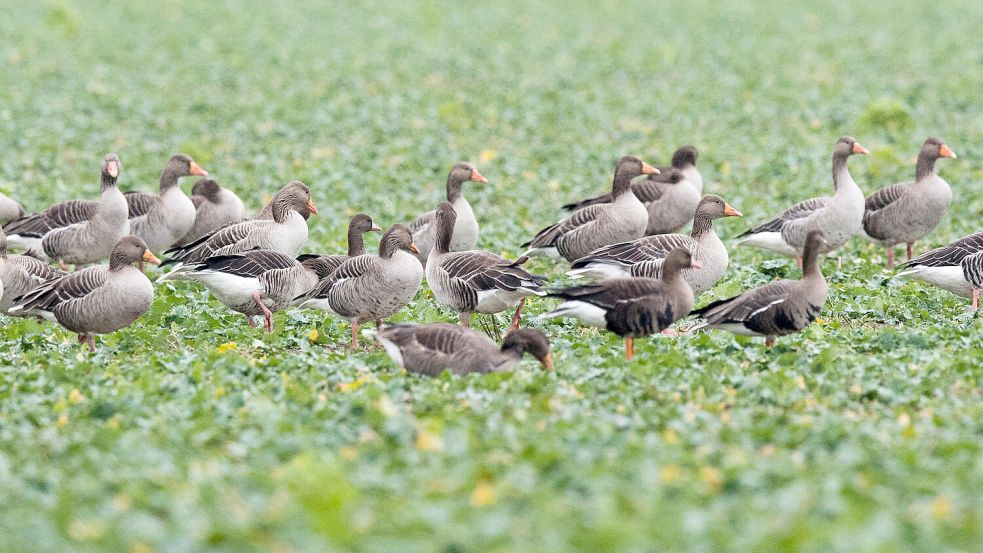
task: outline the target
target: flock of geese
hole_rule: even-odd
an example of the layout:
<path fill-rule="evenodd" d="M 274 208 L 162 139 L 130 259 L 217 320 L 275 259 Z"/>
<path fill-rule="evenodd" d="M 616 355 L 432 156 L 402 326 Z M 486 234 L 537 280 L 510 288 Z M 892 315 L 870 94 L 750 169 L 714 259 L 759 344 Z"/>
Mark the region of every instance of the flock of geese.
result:
<path fill-rule="evenodd" d="M 409 224 L 394 224 L 383 233 L 377 254 L 366 253 L 363 234 L 383 231 L 368 215 L 356 214 L 349 223 L 346 255 L 299 254 L 308 238 L 308 217 L 319 214 L 308 187 L 297 180 L 284 186 L 261 211 L 248 218 L 243 202 L 186 155 L 173 155 L 161 171 L 158 193 L 123 192 L 116 186 L 123 166 L 115 153 L 103 158 L 99 199 L 66 201 L 26 216 L 18 203 L 0 194 L 0 310 L 7 315 L 51 320 L 78 334 L 78 340 L 95 352 L 94 335 L 114 332 L 131 324 L 151 307 L 155 288 L 144 272 L 144 262 L 163 266 L 157 282 L 190 281 L 206 287 L 216 299 L 254 325 L 260 316 L 267 331 L 274 331 L 273 314 L 286 308 L 319 309 L 351 322 L 351 348 L 359 348 L 359 324 L 376 321 L 374 335 L 397 364 L 411 371 L 435 376 L 447 368 L 457 374 L 508 370 L 527 352 L 549 369 L 553 363 L 545 333 L 520 326 L 523 306 L 530 297 L 556 297 L 562 302 L 542 318 L 569 317 L 624 337 L 626 359 L 634 355 L 634 338 L 660 333 L 672 334 L 671 324 L 692 314 L 702 320 L 697 327 L 719 329 L 742 335 L 763 336 L 770 347 L 777 337 L 799 331 L 815 321 L 829 293 L 817 258 L 861 234 L 886 248 L 888 267 L 894 266 L 894 247 L 905 243 L 908 258 L 900 275 L 925 281 L 978 303 L 983 280 L 983 233 L 976 233 L 913 258 L 913 245 L 932 231 L 947 214 L 953 191 L 934 169 L 937 159 L 957 157 L 941 139 L 928 138 L 918 155 L 914 180 L 889 186 L 865 197 L 847 168 L 849 157 L 869 152 L 850 136 L 838 139 L 832 153 L 833 196 L 807 199 L 739 236 L 737 245 L 758 247 L 796 259 L 803 272 L 800 280 L 779 280 L 694 310 L 695 295 L 712 288 L 727 272 L 729 252 L 713 228 L 716 219 L 743 215 L 717 195 L 704 194 L 695 147 L 677 149 L 668 167 L 656 168 L 631 155 L 618 160 L 610 192 L 566 205 L 571 214 L 539 232 L 525 245 L 529 251 L 515 260 L 477 249 L 479 223 L 463 191 L 468 182 L 489 182 L 472 164 L 456 163 L 446 179 L 446 200 Z M 461 324 L 382 324 L 414 299 L 425 277 L 435 300 L 458 314 Z M 547 290 L 547 278 L 522 268 L 531 256 L 559 257 L 570 263 L 569 277 L 588 279 L 586 284 Z M 501 337 L 495 313 L 513 312 L 500 347 L 490 337 Z M 492 316 L 483 333 L 470 329 L 473 314 Z M 180 178 L 200 175 L 189 198 L 179 186 Z M 692 221 L 690 234 L 677 233 Z M 8 256 L 8 248 L 26 252 Z"/>

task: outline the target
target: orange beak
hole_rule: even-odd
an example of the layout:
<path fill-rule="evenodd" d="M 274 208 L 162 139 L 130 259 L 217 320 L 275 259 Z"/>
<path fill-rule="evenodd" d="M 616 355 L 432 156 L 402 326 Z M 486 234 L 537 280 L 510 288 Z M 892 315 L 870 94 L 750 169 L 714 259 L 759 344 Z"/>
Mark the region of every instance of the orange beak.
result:
<path fill-rule="evenodd" d="M 728 204 L 725 203 L 723 213 L 726 216 L 742 217 L 743 213 L 737 210 Z"/>
<path fill-rule="evenodd" d="M 107 172 L 111 177 L 116 178 L 119 176 L 119 164 L 113 161 L 107 164 Z"/>
<path fill-rule="evenodd" d="M 695 260 L 692 260 L 691 263 L 690 268 L 695 269 L 700 269 L 702 268 L 702 264 Z"/>
<path fill-rule="evenodd" d="M 541 361 L 541 363 L 544 368 L 548 370 L 553 370 L 554 366 L 553 357 L 550 351 Z"/>
<path fill-rule="evenodd" d="M 472 169 L 471 180 L 483 183 L 488 183 L 488 179 L 481 174 L 477 169 Z"/>
<path fill-rule="evenodd" d="M 939 156 L 943 157 L 955 159 L 957 157 L 956 153 L 951 150 L 947 145 L 943 143 L 940 147 L 939 152 Z"/>
<path fill-rule="evenodd" d="M 660 172 L 657 168 L 653 167 L 646 163 L 642 161 L 642 174 L 660 174 Z"/>
<path fill-rule="evenodd" d="M 383 230 L 380 226 L 373 224 L 373 225 L 370 229 L 370 231 L 380 232 Z"/>
<path fill-rule="evenodd" d="M 869 154 L 869 150 L 864 147 L 858 143 L 855 142 L 852 150 L 854 154 Z"/>
<path fill-rule="evenodd" d="M 420 253 L 418 248 L 415 243 L 411 243 L 411 245 L 409 247 L 410 251 L 415 254 L 419 254 Z"/>
<path fill-rule="evenodd" d="M 208 176 L 208 172 L 201 168 L 196 162 L 192 161 L 190 163 L 190 174 L 198 176 Z"/>
<path fill-rule="evenodd" d="M 319 213 L 312 199 L 307 202 L 307 208 L 311 213 L 315 215 Z"/>
<path fill-rule="evenodd" d="M 161 260 L 156 256 L 148 249 L 143 254 L 142 259 L 147 262 L 151 263 L 155 265 L 161 265 Z"/>

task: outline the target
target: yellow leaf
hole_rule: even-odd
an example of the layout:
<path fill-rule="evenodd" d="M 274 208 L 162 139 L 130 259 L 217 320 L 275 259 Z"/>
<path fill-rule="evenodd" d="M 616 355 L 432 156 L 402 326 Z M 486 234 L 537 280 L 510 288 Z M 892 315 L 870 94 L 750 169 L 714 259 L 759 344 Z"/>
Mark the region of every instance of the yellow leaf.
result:
<path fill-rule="evenodd" d="M 237 342 L 227 342 L 219 345 L 215 350 L 219 353 L 223 353 L 230 350 L 237 350 Z"/>
<path fill-rule="evenodd" d="M 62 428 L 67 425 L 68 421 L 68 416 L 64 414 L 62 414 L 57 418 L 56 425 L 60 428 Z"/>
<path fill-rule="evenodd" d="M 441 451 L 443 447 L 443 443 L 441 437 L 427 430 L 420 430 L 416 439 L 416 446 L 419 450 L 429 452 Z"/>
<path fill-rule="evenodd" d="M 86 398 L 78 389 L 74 388 L 70 391 L 68 399 L 70 403 L 75 404 L 80 403 L 86 400 Z"/>
<path fill-rule="evenodd" d="M 932 515 L 936 518 L 945 518 L 951 511 L 951 503 L 948 498 L 942 495 L 939 495 L 934 498 L 932 502 L 931 509 Z"/>
<path fill-rule="evenodd" d="M 319 336 L 319 332 L 316 328 L 311 330 L 308 334 L 308 338 L 309 340 L 312 344 L 316 342 Z"/>
<path fill-rule="evenodd" d="M 481 163 L 487 163 L 497 158 L 497 153 L 495 150 L 487 149 L 480 152 L 479 159 Z"/>
<path fill-rule="evenodd" d="M 497 494 L 493 486 L 486 482 L 481 482 L 476 486 L 471 495 L 470 500 L 470 504 L 474 507 L 482 507 L 494 504 L 497 499 Z"/>
<path fill-rule="evenodd" d="M 719 490 L 723 481 L 722 474 L 715 468 L 709 466 L 705 466 L 700 468 L 700 477 L 715 491 Z"/>
<path fill-rule="evenodd" d="M 666 429 L 662 434 L 662 438 L 665 443 L 670 444 L 679 444 L 679 439 L 677 434 L 674 430 L 670 429 Z"/>
<path fill-rule="evenodd" d="M 673 483 L 682 479 L 683 473 L 680 467 L 674 463 L 662 466 L 659 473 L 660 480 L 664 483 Z"/>

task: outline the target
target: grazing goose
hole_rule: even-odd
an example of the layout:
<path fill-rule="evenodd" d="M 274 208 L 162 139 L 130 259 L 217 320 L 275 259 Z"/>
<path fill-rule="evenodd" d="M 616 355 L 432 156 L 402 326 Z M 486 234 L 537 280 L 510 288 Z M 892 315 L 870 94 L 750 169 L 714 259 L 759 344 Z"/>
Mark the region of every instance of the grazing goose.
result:
<path fill-rule="evenodd" d="M 634 357 L 634 338 L 666 331 L 672 323 L 688 314 L 694 304 L 694 292 L 680 273 L 685 268 L 699 269 L 700 265 L 685 248 L 676 248 L 671 251 L 664 262 L 662 279 L 642 278 L 614 278 L 595 283 L 564 289 L 548 294 L 565 300 L 555 310 L 542 316 L 543 318 L 572 317 L 587 325 L 603 328 L 624 338 L 626 350 L 626 360 Z"/>
<path fill-rule="evenodd" d="M 0 229 L 0 290 L 0 313 L 7 314 L 15 299 L 27 293 L 48 281 L 55 279 L 66 274 L 65 272 L 52 267 L 46 263 L 30 255 L 7 255 L 6 237 Z"/>
<path fill-rule="evenodd" d="M 319 258 L 331 268 L 331 273 L 335 270 L 350 258 L 366 254 L 364 243 L 363 234 L 370 232 L 381 232 L 383 229 L 374 223 L 370 216 L 363 214 L 356 214 L 349 223 L 347 238 L 347 243 L 348 251 L 347 255 L 328 255 L 306 254 L 298 257 L 298 261 L 304 261 L 315 258 Z"/>
<path fill-rule="evenodd" d="M 703 179 L 695 165 L 698 155 L 694 146 L 686 146 L 677 150 L 673 155 L 670 167 L 658 167 L 660 173 L 649 175 L 631 184 L 635 194 L 648 210 L 649 218 L 645 235 L 656 235 L 676 232 L 692 219 L 701 198 L 703 187 Z M 611 203 L 611 193 L 562 206 L 566 209 L 572 210 L 600 203 Z"/>
<path fill-rule="evenodd" d="M 193 185 L 191 198 L 196 210 L 194 226 L 178 241 L 178 246 L 186 245 L 195 241 L 209 233 L 230 223 L 240 220 L 245 217 L 245 208 L 241 199 L 232 191 L 222 187 L 215 181 L 211 179 L 201 179 Z"/>
<path fill-rule="evenodd" d="M 208 176 L 207 172 L 199 166 L 188 156 L 181 154 L 175 154 L 170 159 L 160 174 L 158 195 L 142 192 L 129 192 L 125 196 L 129 206 L 130 228 L 131 233 L 144 239 L 151 250 L 164 250 L 174 245 L 186 235 L 195 224 L 196 212 L 195 205 L 179 186 L 178 182 L 181 177 L 194 175 L 201 176 Z"/>
<path fill-rule="evenodd" d="M 359 346 L 358 333 L 359 324 L 364 321 L 381 321 L 405 307 L 415 297 L 423 278 L 423 268 L 415 254 L 419 254 L 408 227 L 398 224 L 390 228 L 381 238 L 378 255 L 362 255 L 349 259 L 338 268 L 333 275 L 320 281 L 311 291 L 296 298 L 296 303 L 302 308 L 317 308 L 349 320 L 352 324 L 351 347 L 356 350 Z"/>
<path fill-rule="evenodd" d="M 12 312 L 40 316 L 57 322 L 67 329 L 79 335 L 79 343 L 87 343 L 90 351 L 95 352 L 94 334 L 107 334 L 128 326 L 139 317 L 148 311 L 153 300 L 153 286 L 144 274 L 132 264 L 143 261 L 159 264 L 160 260 L 147 248 L 144 240 L 135 236 L 124 236 L 113 249 L 108 266 L 103 265 L 86 268 L 47 282 L 17 300 L 17 305 L 11 308 Z"/>
<path fill-rule="evenodd" d="M 935 163 L 940 157 L 956 158 L 956 154 L 940 139 L 931 137 L 926 139 L 918 155 L 914 181 L 896 184 L 878 190 L 866 198 L 863 227 L 866 234 L 870 239 L 886 248 L 888 268 L 894 266 L 894 247 L 898 244 L 906 244 L 908 261 L 912 259 L 914 243 L 924 237 L 933 230 L 947 213 L 952 200 L 952 191 L 948 183 L 935 173 Z"/>
<path fill-rule="evenodd" d="M 16 201 L 4 194 L 0 192 L 0 225 L 5 225 L 10 222 L 20 218 L 24 215 L 23 207 Z"/>
<path fill-rule="evenodd" d="M 57 260 L 63 264 L 88 264 L 107 258 L 120 238 L 128 234 L 127 204 L 123 194 L 116 187 L 121 168 L 120 159 L 114 154 L 108 154 L 104 159 L 101 170 L 101 193 L 99 201 L 73 200 L 53 205 L 40 213 L 24 217 L 8 224 L 4 229 L 10 245 L 32 252 L 40 258 Z"/>
<path fill-rule="evenodd" d="M 961 264 L 963 271 L 964 277 L 970 284 L 972 288 L 972 297 L 971 308 L 976 311 L 979 307 L 981 287 L 983 289 L 983 250 L 964 259 Z"/>
<path fill-rule="evenodd" d="M 436 228 L 436 240 L 426 262 L 426 275 L 427 281 L 437 301 L 450 307 L 458 313 L 463 326 L 470 326 L 471 313 L 494 314 L 516 306 L 508 332 L 514 331 L 519 325 L 522 308 L 527 297 L 535 295 L 546 296 L 542 286 L 546 279 L 529 273 L 520 267 L 529 258 L 523 257 L 514 261 L 489 252 L 474 250 L 454 252 L 450 250 L 457 216 L 451 202 L 442 202 L 436 210 L 433 224 Z"/>
<path fill-rule="evenodd" d="M 644 235 L 648 220 L 648 212 L 632 191 L 631 180 L 640 175 L 658 173 L 656 169 L 634 156 L 624 156 L 619 160 L 613 181 L 612 190 L 613 202 L 592 205 L 576 210 L 566 218 L 542 230 L 530 241 L 522 245 L 530 248 L 525 255 L 544 255 L 552 257 L 561 256 L 569 261 L 574 261 L 603 246 L 637 239 Z"/>
<path fill-rule="evenodd" d="M 252 250 L 244 253 L 209 257 L 200 263 L 184 266 L 188 269 L 180 274 L 180 278 L 201 283 L 221 302 L 231 309 L 246 316 L 249 326 L 256 327 L 252 317 L 263 316 L 265 329 L 271 333 L 274 329 L 272 314 L 288 307 L 294 298 L 309 291 L 322 279 L 333 273 L 336 267 L 324 259 L 316 256 L 300 261 L 280 252 L 269 250 Z M 175 278 L 171 272 L 160 280 L 169 280 Z"/>
<path fill-rule="evenodd" d="M 533 329 L 518 329 L 508 334 L 500 347 L 487 337 L 471 329 L 447 323 L 418 325 L 390 325 L 378 331 L 375 336 L 395 363 L 408 371 L 428 376 L 438 376 L 446 369 L 457 375 L 511 371 L 520 361 L 523 354 L 527 352 L 537 359 L 545 369 L 553 369 L 553 362 L 547 337 L 540 331 Z"/>
<path fill-rule="evenodd" d="M 674 248 L 683 247 L 690 251 L 702 268 L 694 270 L 689 269 L 683 270 L 683 277 L 698 294 L 713 287 L 726 271 L 729 261 L 728 251 L 713 229 L 713 220 L 722 217 L 743 215 L 717 195 L 707 195 L 701 201 L 694 218 L 691 235 L 667 234 L 644 237 L 634 241 L 604 247 L 574 262 L 567 275 L 574 277 L 588 277 L 596 279 L 627 277 L 643 277 L 660 278 L 666 254 Z"/>
<path fill-rule="evenodd" d="M 706 322 L 692 329 L 696 330 L 706 327 L 721 329 L 735 334 L 749 336 L 766 336 L 766 347 L 772 347 L 777 336 L 782 336 L 802 330 L 814 321 L 823 307 L 828 293 L 828 286 L 820 270 L 818 259 L 819 253 L 828 247 L 821 231 L 811 230 L 807 236 L 803 260 L 803 278 L 797 281 L 779 280 L 743 293 L 734 297 L 713 302 L 702 308 L 694 310 L 692 314 L 702 317 Z"/>
<path fill-rule="evenodd" d="M 254 249 L 268 249 L 295 256 L 306 241 L 308 234 L 308 225 L 300 211 L 317 212 L 308 187 L 297 180 L 283 187 L 272 199 L 273 220 L 244 220 L 227 225 L 185 246 L 172 248 L 164 252 L 171 256 L 164 264 L 186 264 L 199 263 L 212 256 L 239 253 Z"/>
<path fill-rule="evenodd" d="M 450 251 L 460 251 L 471 250 L 475 248 L 479 233 L 479 226 L 471 206 L 464 196 L 462 191 L 464 182 L 473 181 L 488 183 L 487 178 L 480 174 L 476 168 L 470 164 L 461 161 L 453 167 L 447 177 L 446 184 L 446 201 L 451 203 L 458 215 L 453 234 L 453 238 L 450 245 Z M 427 258 L 436 240 L 435 211 L 431 210 L 425 213 L 409 224 L 414 240 L 421 252 L 418 257 L 422 263 L 426 263 Z"/>
<path fill-rule="evenodd" d="M 832 171 L 835 194 L 831 197 L 821 197 L 805 200 L 789 208 L 780 215 L 742 234 L 736 244 L 758 247 L 789 256 L 795 256 L 800 266 L 807 234 L 812 230 L 822 231 L 826 241 L 824 253 L 838 248 L 861 230 L 864 213 L 864 196 L 848 171 L 847 159 L 854 154 L 868 154 L 868 150 L 851 137 L 843 137 L 838 140 L 832 156 Z"/>
<path fill-rule="evenodd" d="M 945 246 L 928 251 L 903 264 L 900 276 L 929 283 L 956 295 L 969 298 L 974 296 L 974 285 L 970 279 L 977 261 L 968 259 L 983 251 L 983 232 L 978 232 L 959 239 Z"/>

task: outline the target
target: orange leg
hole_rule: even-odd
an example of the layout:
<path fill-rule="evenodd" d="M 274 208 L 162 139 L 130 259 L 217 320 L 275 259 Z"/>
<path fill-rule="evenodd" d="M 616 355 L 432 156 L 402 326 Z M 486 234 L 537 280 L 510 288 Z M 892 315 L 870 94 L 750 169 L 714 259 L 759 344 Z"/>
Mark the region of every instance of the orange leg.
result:
<path fill-rule="evenodd" d="M 797 255 L 796 258 L 796 263 L 799 268 L 801 268 L 803 264 L 803 259 L 801 255 Z"/>
<path fill-rule="evenodd" d="M 358 333 L 359 323 L 357 319 L 352 320 L 351 337 L 351 341 L 350 348 L 353 350 L 359 350 L 359 342 Z"/>
<path fill-rule="evenodd" d="M 972 295 L 972 302 L 971 306 L 973 310 L 977 310 L 979 308 L 980 292 L 980 288 L 974 288 Z"/>
<path fill-rule="evenodd" d="M 895 254 L 894 249 L 891 245 L 886 248 L 887 264 L 887 268 L 893 268 L 894 264 Z"/>
<path fill-rule="evenodd" d="M 519 303 L 512 317 L 510 325 L 507 329 L 506 334 L 510 333 L 515 330 L 518 329 L 521 321 L 521 312 L 523 308 L 527 298 L 522 298 Z"/>
<path fill-rule="evenodd" d="M 273 332 L 274 328 L 272 318 L 273 314 L 263 302 L 260 296 L 259 291 L 255 291 L 252 297 L 255 303 L 259 306 L 263 313 L 264 321 L 264 328 L 269 332 Z"/>
<path fill-rule="evenodd" d="M 624 337 L 625 347 L 625 356 L 626 360 L 630 360 L 634 357 L 635 353 L 634 342 L 634 338 L 630 337 Z"/>
<path fill-rule="evenodd" d="M 767 336 L 766 337 L 765 343 L 766 347 L 770 348 L 774 347 L 776 341 L 776 337 L 771 335 Z"/>
<path fill-rule="evenodd" d="M 461 312 L 459 315 L 461 325 L 470 328 L 471 326 L 471 312 Z"/>
<path fill-rule="evenodd" d="M 913 257 L 913 252 L 914 242 L 910 242 L 912 243 L 907 243 L 906 247 L 907 259 L 910 261 Z"/>

